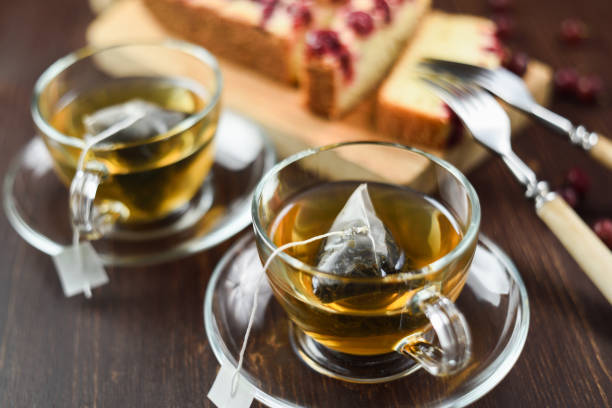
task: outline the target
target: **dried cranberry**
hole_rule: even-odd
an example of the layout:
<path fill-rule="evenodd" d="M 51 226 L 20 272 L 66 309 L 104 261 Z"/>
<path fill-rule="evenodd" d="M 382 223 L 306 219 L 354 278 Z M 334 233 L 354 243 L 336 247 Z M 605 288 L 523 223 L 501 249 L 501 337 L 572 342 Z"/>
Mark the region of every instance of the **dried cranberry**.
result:
<path fill-rule="evenodd" d="M 612 220 L 608 218 L 598 220 L 593 226 L 594 233 L 608 246 L 608 248 L 612 249 Z"/>
<path fill-rule="evenodd" d="M 389 6 L 386 0 L 375 0 L 375 10 L 378 10 L 383 16 L 384 22 L 388 24 L 389 23 L 391 22 L 391 11 Z"/>
<path fill-rule="evenodd" d="M 374 23 L 371 15 L 365 12 L 361 11 L 354 11 L 348 14 L 347 21 L 348 26 L 352 28 L 354 32 L 360 36 L 364 37 L 368 35 L 373 31 L 374 27 Z"/>
<path fill-rule="evenodd" d="M 579 76 L 576 70 L 572 68 L 561 68 L 556 71 L 554 77 L 555 90 L 561 95 L 574 95 L 576 92 L 578 80 Z"/>
<path fill-rule="evenodd" d="M 507 39 L 513 36 L 515 27 L 515 23 L 513 18 L 509 16 L 505 15 L 494 16 L 493 20 L 496 25 L 496 30 L 495 34 L 498 38 L 503 39 Z"/>
<path fill-rule="evenodd" d="M 337 54 L 342 47 L 338 35 L 338 33 L 332 30 L 318 30 L 308 34 L 307 43 L 309 53 L 313 55 L 321 55 L 328 53 Z"/>
<path fill-rule="evenodd" d="M 493 10 L 498 11 L 503 11 L 507 10 L 511 8 L 513 4 L 513 0 L 488 0 L 489 5 Z"/>
<path fill-rule="evenodd" d="M 595 102 L 598 98 L 602 90 L 603 86 L 601 78 L 595 75 L 591 75 L 589 76 L 584 76 L 579 78 L 577 83 L 576 92 L 576 96 L 579 101 L 586 103 L 591 103 Z"/>
<path fill-rule="evenodd" d="M 560 188 L 556 191 L 565 201 L 570 207 L 575 208 L 578 206 L 580 199 L 579 195 L 575 189 L 571 186 L 565 185 Z"/>
<path fill-rule="evenodd" d="M 306 5 L 293 3 L 288 8 L 288 12 L 293 18 L 293 27 L 296 29 L 308 27 L 312 21 L 312 14 L 310 10 Z"/>
<path fill-rule="evenodd" d="M 588 37 L 588 31 L 587 27 L 585 23 L 578 19 L 573 18 L 569 18 L 561 21 L 560 32 L 560 36 L 563 41 L 569 44 L 577 44 L 583 41 Z"/>
<path fill-rule="evenodd" d="M 590 188 L 590 179 L 588 175 L 585 171 L 578 167 L 573 167 L 566 173 L 565 179 L 566 183 L 570 186 L 579 194 L 580 194 L 583 198 Z"/>
<path fill-rule="evenodd" d="M 529 57 L 525 53 L 521 52 L 514 52 L 510 54 L 510 56 L 505 58 L 502 62 L 503 66 L 509 70 L 517 75 L 522 77 L 526 73 L 529 61 Z"/>

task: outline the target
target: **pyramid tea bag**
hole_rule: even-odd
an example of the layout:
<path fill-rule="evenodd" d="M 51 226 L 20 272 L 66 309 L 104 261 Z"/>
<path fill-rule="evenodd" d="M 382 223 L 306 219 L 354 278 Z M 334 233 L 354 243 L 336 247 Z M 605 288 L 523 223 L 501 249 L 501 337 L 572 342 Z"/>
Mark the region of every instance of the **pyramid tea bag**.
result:
<path fill-rule="evenodd" d="M 330 232 L 345 231 L 344 234 L 330 236 L 323 242 L 317 258 L 317 268 L 328 273 L 344 277 L 382 277 L 399 272 L 405 261 L 405 255 L 395 241 L 388 229 L 376 214 L 368 190 L 366 183 L 359 185 L 351 195 L 331 226 Z M 312 281 L 314 294 L 322 301 L 327 303 L 340 299 L 361 294 L 366 289 L 361 285 L 351 284 L 328 278 L 314 277 Z"/>
<path fill-rule="evenodd" d="M 107 130 L 112 126 L 122 122 L 131 122 L 130 126 L 120 128 L 109 137 L 98 144 L 111 143 L 131 142 L 146 139 L 167 132 L 187 117 L 186 113 L 164 109 L 155 104 L 139 99 L 134 99 L 124 103 L 106 107 L 84 117 L 83 121 L 87 136 L 95 136 Z"/>

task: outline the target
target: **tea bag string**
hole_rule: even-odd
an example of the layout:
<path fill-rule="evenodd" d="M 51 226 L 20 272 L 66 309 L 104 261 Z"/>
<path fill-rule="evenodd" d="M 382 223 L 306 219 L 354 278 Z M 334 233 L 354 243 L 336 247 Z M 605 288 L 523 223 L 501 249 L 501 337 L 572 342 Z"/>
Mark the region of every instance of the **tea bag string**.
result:
<path fill-rule="evenodd" d="M 372 234 L 370 233 L 371 229 L 371 225 L 368 216 L 364 207 L 360 207 L 362 212 L 363 218 L 364 221 L 365 219 L 366 227 L 366 233 L 372 245 L 372 253 L 374 257 L 374 262 L 376 266 L 380 269 L 380 265 L 379 262 L 378 257 L 376 254 L 376 245 L 375 240 Z"/>
<path fill-rule="evenodd" d="M 334 231 L 312 237 L 306 240 L 291 242 L 276 248 L 271 254 L 265 263 L 256 284 L 257 285 L 253 296 L 253 304 L 239 356 L 239 360 L 232 377 L 231 390 L 231 395 L 235 396 L 238 386 L 238 376 L 243 364 L 247 345 L 250 334 L 254 321 L 257 310 L 259 293 L 262 280 L 272 260 L 281 252 L 292 247 L 308 244 L 332 236 L 356 234 L 369 234 L 369 229 L 366 225 L 361 227 L 353 227 L 339 231 Z"/>
<path fill-rule="evenodd" d="M 77 173 L 83 172 L 85 164 L 85 160 L 90 150 L 98 143 L 122 130 L 126 129 L 145 116 L 146 112 L 142 109 L 133 109 L 132 116 L 125 119 L 114 124 L 103 131 L 93 136 L 89 135 L 89 139 L 87 134 L 84 140 L 85 144 L 79 156 L 76 169 Z M 78 227 L 73 225 L 73 246 L 75 249 L 75 258 L 74 260 L 77 268 L 83 276 L 83 292 L 86 298 L 91 298 L 92 294 L 91 290 L 91 286 L 88 280 L 85 276 L 85 272 L 83 266 L 83 260 L 80 251 L 76 250 L 80 243 L 80 233 Z"/>
<path fill-rule="evenodd" d="M 82 171 L 84 167 L 86 157 L 90 149 L 103 140 L 133 125 L 138 121 L 145 117 L 146 113 L 144 109 L 135 107 L 130 107 L 131 112 L 129 113 L 132 115 L 110 126 L 103 131 L 94 135 L 90 135 L 86 134 L 85 139 L 85 143 L 78 160 L 77 171 Z"/>

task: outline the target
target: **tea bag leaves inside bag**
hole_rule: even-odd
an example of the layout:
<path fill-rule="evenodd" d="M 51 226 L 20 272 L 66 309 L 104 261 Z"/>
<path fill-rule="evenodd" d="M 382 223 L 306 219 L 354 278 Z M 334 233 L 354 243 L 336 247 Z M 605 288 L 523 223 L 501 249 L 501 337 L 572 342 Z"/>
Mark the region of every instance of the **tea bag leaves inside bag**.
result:
<path fill-rule="evenodd" d="M 106 143 L 124 143 L 147 139 L 166 132 L 171 129 L 187 117 L 186 113 L 164 109 L 155 104 L 139 99 L 134 99 L 124 103 L 106 107 L 84 117 L 83 121 L 87 136 L 93 136 L 98 135 L 117 123 L 124 122 L 131 123 L 131 125 L 119 129 L 114 133 L 97 144 L 102 145 Z"/>
<path fill-rule="evenodd" d="M 317 268 L 328 273 L 344 277 L 382 277 L 399 272 L 405 261 L 405 256 L 395 241 L 390 232 L 376 213 L 368 191 L 367 184 L 360 184 L 351 195 L 331 226 L 330 232 L 345 231 L 343 235 L 335 235 L 327 238 L 323 243 L 317 258 Z M 327 303 L 348 297 L 362 294 L 367 290 L 365 286 L 348 283 L 329 278 L 313 277 L 312 282 L 314 294 L 322 301 Z M 372 290 L 376 289 L 370 286 Z"/>

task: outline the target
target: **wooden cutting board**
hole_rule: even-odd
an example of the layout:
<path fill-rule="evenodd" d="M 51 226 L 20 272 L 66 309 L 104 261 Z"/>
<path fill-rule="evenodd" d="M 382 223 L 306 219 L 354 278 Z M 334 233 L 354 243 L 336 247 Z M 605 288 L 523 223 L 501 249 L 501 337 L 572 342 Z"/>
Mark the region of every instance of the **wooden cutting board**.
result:
<path fill-rule="evenodd" d="M 303 107 L 302 96 L 299 90 L 270 80 L 250 70 L 224 60 L 219 60 L 224 79 L 223 105 L 255 120 L 268 130 L 281 158 L 307 148 L 349 141 L 374 140 L 385 140 L 384 136 L 369 127 L 366 119 L 372 103 L 367 101 L 341 120 L 331 121 L 314 116 Z M 156 21 L 140 0 L 121 0 L 108 7 L 92 22 L 87 31 L 87 40 L 91 45 L 98 46 L 129 42 L 159 40 L 171 37 Z M 348 162 L 344 168 L 356 177 L 360 171 L 398 182 L 405 182 L 421 175 L 428 168 L 425 160 L 415 160 L 407 172 L 405 159 L 402 163 L 402 180 L 398 180 L 397 167 L 393 163 L 403 159 L 398 156 L 375 157 L 369 155 L 365 156 L 344 157 Z M 448 150 L 423 149 L 449 161 L 465 173 L 487 157 L 487 152 L 469 137 L 465 137 L 462 142 Z M 530 63 L 525 80 L 535 99 L 544 105 L 550 100 L 552 71 L 548 66 L 535 61 Z M 508 108 L 514 132 L 525 126 L 528 118 Z"/>

